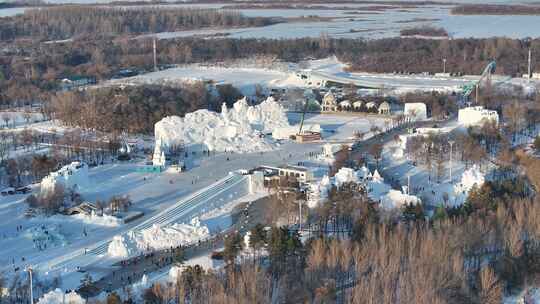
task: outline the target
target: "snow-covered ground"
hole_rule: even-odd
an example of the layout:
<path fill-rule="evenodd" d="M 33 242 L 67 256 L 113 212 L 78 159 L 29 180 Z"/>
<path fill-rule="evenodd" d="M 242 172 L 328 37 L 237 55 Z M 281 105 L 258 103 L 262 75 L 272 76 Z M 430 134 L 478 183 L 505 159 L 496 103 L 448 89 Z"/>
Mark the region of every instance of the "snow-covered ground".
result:
<path fill-rule="evenodd" d="M 196 65 L 188 65 L 190 66 L 178 67 L 118 80 L 112 80 L 105 84 L 137 84 L 148 83 L 189 82 L 201 80 L 211 80 L 217 84 L 230 84 L 237 88 L 244 94 L 249 96 L 254 95 L 257 84 L 265 88 L 280 88 L 302 86 L 303 82 L 292 73 L 272 69 L 256 68 L 239 68 L 211 67 Z"/>
<path fill-rule="evenodd" d="M 22 127 L 38 122 L 45 120 L 41 113 L 28 112 L 28 113 L 23 112 L 5 111 L 0 111 L 0 129 L 5 128 L 11 129 L 15 128 Z"/>
<path fill-rule="evenodd" d="M 300 79 L 297 75 L 299 71 L 309 76 L 313 83 L 317 83 L 323 80 L 347 84 L 354 83 L 363 87 L 385 88 L 386 93 L 397 95 L 418 90 L 425 91 L 433 91 L 452 92 L 459 91 L 463 85 L 477 81 L 479 76 L 471 75 L 460 77 L 447 77 L 416 75 L 404 75 L 365 73 L 351 73 L 346 71 L 347 66 L 335 57 L 330 57 L 325 59 L 305 61 L 302 65 L 290 64 L 286 65 L 277 63 L 271 67 L 263 68 L 253 65 L 239 64 L 227 67 L 209 67 L 196 64 L 168 69 L 123 79 L 111 80 L 101 84 L 98 86 L 117 85 L 134 85 L 148 83 L 187 83 L 199 80 L 212 81 L 217 84 L 230 84 L 236 87 L 246 96 L 253 96 L 259 86 L 266 92 L 273 88 L 309 88 L 307 81 Z M 529 83 L 520 78 L 513 78 L 502 76 L 494 76 L 492 80 L 497 86 L 512 90 L 520 86 L 529 91 L 534 87 L 540 87 L 540 81 L 533 81 Z"/>
<path fill-rule="evenodd" d="M 305 124 L 310 125 L 320 125 L 321 129 L 323 132 L 323 140 L 331 142 L 352 142 L 355 137 L 355 132 L 365 133 L 363 139 L 369 138 L 374 134 L 369 130 L 373 127 L 377 127 L 383 130 L 390 125 L 390 120 L 385 117 L 369 115 L 371 116 L 339 114 L 313 114 L 307 113 L 305 116 Z M 296 125 L 300 123 L 302 114 L 291 112 L 287 114 L 290 122 Z"/>
<path fill-rule="evenodd" d="M 229 228 L 233 224 L 232 219 L 232 211 L 238 206 L 244 203 L 255 201 L 263 197 L 268 195 L 268 193 L 264 192 L 255 193 L 249 194 L 235 200 L 233 200 L 216 208 L 212 208 L 212 206 L 210 206 L 204 210 L 202 210 L 202 214 L 199 218 L 201 224 L 207 227 L 211 234 L 221 232 Z"/>

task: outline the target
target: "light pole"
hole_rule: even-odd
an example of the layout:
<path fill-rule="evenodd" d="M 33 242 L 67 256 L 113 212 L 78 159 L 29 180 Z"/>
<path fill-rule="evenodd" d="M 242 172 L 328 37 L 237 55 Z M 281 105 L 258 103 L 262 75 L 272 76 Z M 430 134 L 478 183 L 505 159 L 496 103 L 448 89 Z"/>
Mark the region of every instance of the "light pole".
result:
<path fill-rule="evenodd" d="M 27 270 L 29 274 L 30 284 L 29 286 L 30 290 L 30 304 L 33 304 L 33 290 L 32 273 L 32 268 L 31 266 L 27 266 L 26 270 Z"/>
<path fill-rule="evenodd" d="M 479 92 L 479 84 L 476 84 L 475 89 L 475 103 L 478 104 Z"/>
<path fill-rule="evenodd" d="M 299 200 L 299 230 L 301 233 L 302 229 L 302 200 Z"/>
<path fill-rule="evenodd" d="M 449 169 L 450 177 L 450 182 L 452 182 L 452 160 L 453 148 L 453 144 L 456 143 L 452 140 L 449 141 L 450 147 L 450 171 Z"/>
<path fill-rule="evenodd" d="M 531 48 L 529 48 L 528 57 L 528 72 L 527 77 L 530 83 L 531 80 L 532 72 L 532 64 L 531 66 L 532 58 L 532 52 Z"/>
<path fill-rule="evenodd" d="M 407 195 L 410 195 L 411 191 L 410 190 L 410 174 L 407 174 Z"/>
<path fill-rule="evenodd" d="M 443 58 L 443 74 L 447 73 L 446 72 L 446 63 L 447 59 L 445 58 Z"/>

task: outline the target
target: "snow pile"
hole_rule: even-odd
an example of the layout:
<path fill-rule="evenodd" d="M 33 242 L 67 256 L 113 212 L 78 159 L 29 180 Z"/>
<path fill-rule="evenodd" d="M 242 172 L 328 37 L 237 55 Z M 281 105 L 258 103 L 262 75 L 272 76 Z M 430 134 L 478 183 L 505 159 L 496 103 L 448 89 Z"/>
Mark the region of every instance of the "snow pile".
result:
<path fill-rule="evenodd" d="M 114 216 L 104 214 L 104 215 L 100 216 L 92 212 L 92 214 L 88 215 L 79 213 L 79 214 L 72 215 L 71 217 L 84 223 L 85 224 L 89 225 L 93 225 L 109 227 L 115 227 L 119 226 L 122 222 L 120 219 Z"/>
<path fill-rule="evenodd" d="M 107 252 L 109 256 L 117 258 L 125 258 L 129 257 L 132 252 L 130 248 L 128 248 L 123 236 L 119 235 L 115 236 L 109 245 L 108 250 Z"/>
<path fill-rule="evenodd" d="M 481 172 L 479 167 L 477 165 L 473 165 L 472 167 L 464 171 L 462 175 L 461 180 L 459 184 L 454 185 L 455 203 L 458 206 L 463 204 L 467 198 L 469 192 L 475 185 L 479 187 L 483 185 L 485 181 L 485 175 Z"/>
<path fill-rule="evenodd" d="M 316 208 L 320 203 L 325 202 L 328 198 L 328 193 L 332 187 L 332 183 L 329 177 L 325 175 L 320 182 L 310 184 L 308 192 L 308 197 L 307 204 L 309 208 Z"/>
<path fill-rule="evenodd" d="M 227 109 L 224 103 L 221 114 L 206 110 L 199 110 L 188 114 L 183 118 L 176 116 L 165 117 L 155 125 L 155 139 L 165 147 L 183 144 L 191 146 L 191 150 L 196 149 L 202 150 L 221 151 L 250 152 L 272 150 L 272 145 L 261 137 L 261 133 L 269 133 L 278 128 L 290 126 L 282 106 L 271 97 L 257 106 L 248 106 L 245 98 L 236 102 L 232 109 Z"/>
<path fill-rule="evenodd" d="M 413 121 L 417 121 L 426 120 L 427 118 L 427 109 L 425 104 L 423 103 L 406 103 L 404 106 L 404 114 L 407 118 L 408 120 Z"/>
<path fill-rule="evenodd" d="M 381 200 L 381 207 L 388 210 L 397 208 L 401 208 L 403 206 L 410 204 L 416 205 L 416 204 L 420 203 L 420 199 L 413 195 L 409 195 L 397 190 L 388 190 L 388 193 L 382 196 L 380 200 Z"/>
<path fill-rule="evenodd" d="M 37 217 L 42 222 L 56 224 L 58 224 L 61 228 L 63 225 L 65 229 L 82 229 L 83 226 L 92 226 L 111 227 L 115 227 L 120 226 L 122 222 L 120 219 L 113 216 L 107 215 L 99 216 L 94 213 L 90 215 L 83 214 L 67 215 L 56 215 L 48 217 Z"/>
<path fill-rule="evenodd" d="M 169 271 L 169 278 L 172 280 L 170 281 L 176 282 L 177 278 L 181 276 L 182 272 L 182 268 L 178 266 L 175 265 L 171 267 Z"/>
<path fill-rule="evenodd" d="M 58 304 L 62 303 L 77 304 L 84 304 L 85 300 L 81 296 L 74 292 L 66 293 L 59 289 L 55 289 L 54 291 L 50 291 L 41 298 L 39 300 L 37 304 Z"/>
<path fill-rule="evenodd" d="M 371 179 L 367 181 L 368 191 L 368 196 L 372 199 L 380 203 L 381 207 L 388 210 L 402 207 L 408 204 L 416 204 L 422 201 L 416 196 L 407 194 L 397 190 L 392 189 L 391 186 L 385 183 L 383 178 L 380 175 L 377 170 L 375 170 Z"/>
<path fill-rule="evenodd" d="M 483 125 L 486 121 L 492 121 L 497 125 L 499 121 L 499 117 L 497 111 L 485 109 L 483 106 L 477 106 L 473 107 L 469 107 L 465 108 L 459 110 L 458 115 L 458 122 L 466 126 L 479 126 Z"/>
<path fill-rule="evenodd" d="M 349 168 L 343 167 L 335 174 L 334 179 L 334 183 L 338 188 L 347 183 L 358 183 L 359 179 L 357 173 L 353 169 Z"/>
<path fill-rule="evenodd" d="M 138 248 L 143 250 L 147 248 L 157 250 L 189 244 L 205 238 L 209 236 L 209 229 L 205 226 L 195 225 L 175 224 L 169 227 L 162 227 L 155 225 L 150 228 L 141 231 L 141 233 L 136 235 L 135 239 Z"/>
<path fill-rule="evenodd" d="M 210 235 L 208 227 L 200 225 L 198 218 L 193 218 L 191 225 L 185 224 L 174 224 L 170 226 L 164 227 L 156 225 L 141 231 L 129 231 L 127 235 L 115 237 L 109 246 L 108 251 L 109 255 L 113 257 L 126 257 L 133 253 L 154 250 L 159 250 L 172 247 L 184 246 L 206 238 Z"/>
<path fill-rule="evenodd" d="M 57 185 L 61 185 L 66 189 L 77 191 L 84 188 L 88 186 L 88 165 L 83 162 L 72 162 L 71 164 L 64 166 L 57 171 L 50 174 L 41 181 L 41 193 L 45 194 L 53 192 L 56 186 Z"/>
<path fill-rule="evenodd" d="M 400 159 L 404 158 L 405 154 L 405 150 L 402 148 L 398 146 L 394 147 L 393 148 L 392 153 L 392 157 L 396 159 Z"/>
<path fill-rule="evenodd" d="M 322 149 L 322 153 L 318 156 L 318 160 L 328 164 L 333 164 L 335 160 L 335 154 L 344 148 L 342 144 L 332 144 L 328 143 L 324 145 Z"/>

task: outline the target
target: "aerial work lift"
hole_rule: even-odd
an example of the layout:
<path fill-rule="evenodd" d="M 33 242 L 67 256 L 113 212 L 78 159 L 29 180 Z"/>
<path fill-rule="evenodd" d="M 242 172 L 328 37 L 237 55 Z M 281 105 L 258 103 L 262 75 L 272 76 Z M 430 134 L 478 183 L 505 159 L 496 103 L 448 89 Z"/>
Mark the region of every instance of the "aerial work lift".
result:
<path fill-rule="evenodd" d="M 496 66 L 496 61 L 492 59 L 485 68 L 478 81 L 473 82 L 465 85 L 462 88 L 464 97 L 467 98 L 471 95 L 473 91 L 476 91 L 476 97 L 475 102 L 478 102 L 478 91 L 480 86 L 485 79 L 487 82 L 491 82 L 491 77 L 494 72 L 495 74 Z"/>

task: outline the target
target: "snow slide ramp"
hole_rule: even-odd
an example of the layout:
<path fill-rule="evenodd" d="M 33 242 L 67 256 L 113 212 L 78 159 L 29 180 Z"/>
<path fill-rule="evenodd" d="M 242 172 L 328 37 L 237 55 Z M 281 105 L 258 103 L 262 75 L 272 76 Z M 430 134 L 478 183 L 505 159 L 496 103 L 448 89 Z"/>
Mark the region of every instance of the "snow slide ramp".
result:
<path fill-rule="evenodd" d="M 213 202 L 219 201 L 214 199 L 232 192 L 236 190 L 236 196 L 243 196 L 248 194 L 248 177 L 240 174 L 233 173 L 213 184 L 194 193 L 184 198 L 168 208 L 160 212 L 129 230 L 118 235 L 125 236 L 132 231 L 137 232 L 151 227 L 154 225 L 167 226 L 175 223 L 188 222 L 190 218 L 206 206 Z M 50 271 L 63 269 L 74 270 L 78 267 L 84 267 L 89 265 L 98 260 L 100 256 L 106 254 L 109 245 L 115 236 L 97 243 L 90 247 L 79 249 L 71 253 L 48 262 L 43 265 L 39 265 L 41 269 L 46 269 Z M 226 200 L 224 200 L 222 204 L 226 204 Z"/>

